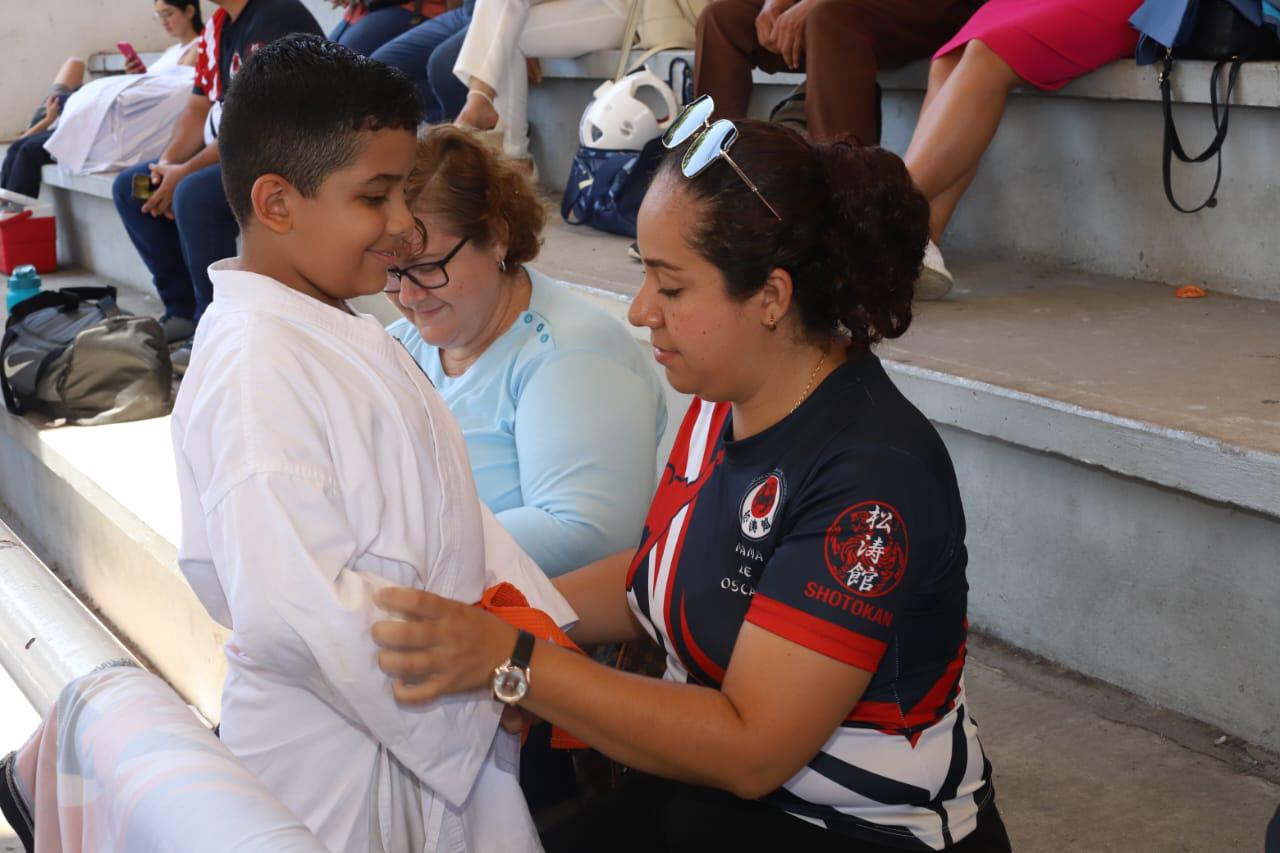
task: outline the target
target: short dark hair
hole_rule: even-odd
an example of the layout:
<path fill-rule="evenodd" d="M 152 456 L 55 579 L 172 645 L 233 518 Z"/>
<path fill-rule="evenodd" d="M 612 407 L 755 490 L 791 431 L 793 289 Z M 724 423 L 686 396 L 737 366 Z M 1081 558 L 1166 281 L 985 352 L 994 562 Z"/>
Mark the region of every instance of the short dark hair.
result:
<path fill-rule="evenodd" d="M 684 147 L 668 153 L 657 174 L 678 180 L 700 207 L 697 225 L 687 239 L 690 246 L 724 274 L 730 296 L 743 301 L 761 289 L 773 268 L 785 269 L 793 278 L 801 325 L 807 337 L 820 341 L 848 333 L 859 352 L 883 338 L 900 337 L 911 323 L 911 304 L 928 237 L 929 204 L 915 186 L 901 159 L 887 150 L 842 143 L 812 145 L 790 129 L 761 121 L 735 121 L 739 134 L 729 153 L 782 217 L 780 222 L 726 163 L 716 163 L 694 179 L 685 180 L 678 170 Z"/>
<path fill-rule="evenodd" d="M 258 49 L 233 78 L 227 91 L 218 136 L 224 189 L 231 208 L 243 229 L 252 218 L 251 190 L 255 181 L 264 174 L 280 174 L 304 196 L 311 197 L 328 175 L 350 164 L 357 155 L 360 133 L 386 129 L 415 131 L 424 114 L 416 89 L 402 72 L 315 35 L 295 34 L 278 39 Z"/>

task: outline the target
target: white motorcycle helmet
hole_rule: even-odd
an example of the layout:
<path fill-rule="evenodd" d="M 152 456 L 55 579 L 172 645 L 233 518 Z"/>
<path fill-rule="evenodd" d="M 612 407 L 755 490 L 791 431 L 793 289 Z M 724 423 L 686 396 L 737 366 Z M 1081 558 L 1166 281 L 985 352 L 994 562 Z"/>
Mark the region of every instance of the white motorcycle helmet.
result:
<path fill-rule="evenodd" d="M 594 91 L 594 100 L 583 114 L 580 124 L 580 141 L 582 145 L 598 149 L 615 150 L 640 150 L 647 143 L 661 136 L 674 120 L 677 113 L 676 97 L 667 83 L 646 68 L 627 75 L 618 81 L 607 81 Z"/>

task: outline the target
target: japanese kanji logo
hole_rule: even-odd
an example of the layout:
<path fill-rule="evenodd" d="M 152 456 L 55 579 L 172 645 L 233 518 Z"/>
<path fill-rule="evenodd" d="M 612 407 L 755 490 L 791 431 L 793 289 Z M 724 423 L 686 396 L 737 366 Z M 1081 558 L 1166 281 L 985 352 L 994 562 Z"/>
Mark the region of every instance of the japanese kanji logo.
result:
<path fill-rule="evenodd" d="M 739 518 L 742 533 L 751 540 L 760 540 L 765 538 L 772 530 L 779 509 L 785 497 L 785 486 L 780 472 L 774 471 L 756 480 L 747 491 L 740 505 Z"/>
<path fill-rule="evenodd" d="M 891 592 L 901 580 L 908 563 L 908 535 L 896 508 L 884 502 L 866 501 L 845 509 L 829 527 L 825 535 L 824 556 L 831 575 L 844 590 L 866 597 L 879 597 Z"/>

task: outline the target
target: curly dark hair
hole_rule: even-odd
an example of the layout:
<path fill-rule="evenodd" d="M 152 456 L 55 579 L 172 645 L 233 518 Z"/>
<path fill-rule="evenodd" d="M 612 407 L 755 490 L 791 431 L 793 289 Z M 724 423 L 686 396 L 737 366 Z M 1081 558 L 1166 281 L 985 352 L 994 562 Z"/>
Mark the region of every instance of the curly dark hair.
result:
<path fill-rule="evenodd" d="M 452 125 L 438 125 L 420 136 L 413 166 L 406 183 L 406 197 L 411 208 L 424 210 L 443 219 L 459 236 L 470 238 L 478 247 L 488 247 L 499 234 L 505 234 L 507 246 L 504 262 L 508 265 L 521 265 L 534 260 L 540 251 L 546 212 L 535 191 L 531 181 L 512 160 L 496 152 L 470 130 Z"/>
<path fill-rule="evenodd" d="M 743 301 L 759 291 L 774 268 L 785 269 L 793 279 L 802 330 L 809 339 L 820 343 L 847 333 L 859 354 L 883 338 L 897 338 L 909 328 L 913 294 L 928 237 L 929 206 L 898 156 L 880 148 L 840 143 L 811 145 L 792 130 L 770 123 L 742 119 L 729 154 L 782 217 L 778 220 L 726 163 L 718 162 L 691 180 L 679 173 L 685 146 L 668 153 L 657 174 L 679 181 L 700 207 L 694 232 L 687 237 L 688 244 L 724 274 L 729 296 Z"/>

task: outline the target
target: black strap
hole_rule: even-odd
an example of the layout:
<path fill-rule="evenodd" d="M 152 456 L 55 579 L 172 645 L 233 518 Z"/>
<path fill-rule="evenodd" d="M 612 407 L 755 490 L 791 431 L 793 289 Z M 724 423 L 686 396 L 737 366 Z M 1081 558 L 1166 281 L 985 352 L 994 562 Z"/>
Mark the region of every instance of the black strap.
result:
<path fill-rule="evenodd" d="M 15 395 L 8 379 L 7 373 L 4 367 L 4 356 L 12 342 L 17 338 L 17 331 L 7 328 L 0 342 L 0 393 L 2 393 L 5 406 L 12 414 L 19 415 L 23 413 L 23 408 Z"/>
<path fill-rule="evenodd" d="M 1207 207 L 1212 208 L 1217 206 L 1216 196 L 1222 176 L 1222 149 L 1228 130 L 1230 101 L 1244 60 L 1238 57 L 1217 62 L 1211 75 L 1211 105 L 1213 121 L 1216 132 L 1214 138 L 1202 152 L 1194 157 L 1187 154 L 1178 136 L 1172 112 L 1171 79 L 1173 68 L 1172 52 L 1167 50 L 1159 77 L 1164 121 L 1162 164 L 1163 183 L 1167 199 L 1176 210 L 1185 213 L 1195 213 Z M 1215 181 L 1207 199 L 1197 207 L 1188 209 L 1180 205 L 1174 195 L 1172 185 L 1172 159 L 1175 155 L 1183 163 L 1201 163 L 1215 157 Z M 1228 65 L 1230 69 L 1225 96 L 1220 108 L 1218 97 L 1222 69 Z"/>
<path fill-rule="evenodd" d="M 73 310 L 79 307 L 82 302 L 92 300 L 104 301 L 109 300 L 114 304 L 118 290 L 113 286 L 99 287 L 67 287 L 51 291 L 43 291 L 23 300 L 13 308 L 6 323 L 6 329 L 11 328 L 34 312 L 51 307 L 66 310 Z"/>
<path fill-rule="evenodd" d="M 528 670 L 535 644 L 535 637 L 529 632 L 522 629 L 518 634 L 516 642 L 510 658 L 512 664 L 524 670 Z"/>

